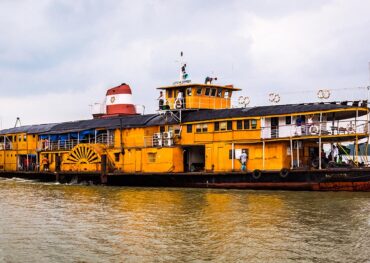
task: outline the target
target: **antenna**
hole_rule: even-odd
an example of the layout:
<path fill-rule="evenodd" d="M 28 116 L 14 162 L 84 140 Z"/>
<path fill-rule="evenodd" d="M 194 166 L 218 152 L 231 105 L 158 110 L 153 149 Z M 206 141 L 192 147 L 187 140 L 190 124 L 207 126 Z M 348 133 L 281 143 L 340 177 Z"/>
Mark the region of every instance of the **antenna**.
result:
<path fill-rule="evenodd" d="M 15 129 L 19 123 L 19 127 L 21 127 L 21 122 L 20 117 L 17 117 L 16 120 L 14 127 Z"/>
<path fill-rule="evenodd" d="M 185 83 L 190 83 L 191 81 L 187 72 L 186 71 L 187 64 L 186 63 L 183 59 L 184 53 L 182 50 L 180 53 L 180 61 L 175 60 L 177 61 L 175 62 L 180 62 L 180 69 L 179 76 L 179 80 L 174 82 L 173 85 Z"/>

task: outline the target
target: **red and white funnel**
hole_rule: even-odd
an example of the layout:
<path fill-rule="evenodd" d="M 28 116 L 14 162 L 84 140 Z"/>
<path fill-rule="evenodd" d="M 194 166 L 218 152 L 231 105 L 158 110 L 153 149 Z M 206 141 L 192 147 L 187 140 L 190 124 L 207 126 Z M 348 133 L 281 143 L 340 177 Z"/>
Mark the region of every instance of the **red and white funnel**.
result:
<path fill-rule="evenodd" d="M 124 83 L 116 87 L 109 89 L 106 94 L 106 114 L 109 115 L 124 115 L 137 114 L 136 111 L 135 107 L 132 101 L 132 94 L 130 86 Z"/>

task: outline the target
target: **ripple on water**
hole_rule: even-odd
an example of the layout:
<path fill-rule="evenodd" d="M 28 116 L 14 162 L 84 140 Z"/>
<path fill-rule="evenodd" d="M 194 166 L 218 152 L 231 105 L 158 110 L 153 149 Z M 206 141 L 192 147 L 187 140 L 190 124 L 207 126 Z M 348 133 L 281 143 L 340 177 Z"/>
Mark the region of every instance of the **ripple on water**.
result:
<path fill-rule="evenodd" d="M 370 193 L 341 193 L 242 191 L 227 190 L 142 188 L 67 185 L 36 183 L 23 180 L 0 180 L 0 262 L 62 262 L 69 261 L 94 262 L 98 261 L 107 262 L 127 261 L 138 262 L 166 261 L 263 262 L 365 262 L 370 258 L 369 246 L 370 200 Z"/>

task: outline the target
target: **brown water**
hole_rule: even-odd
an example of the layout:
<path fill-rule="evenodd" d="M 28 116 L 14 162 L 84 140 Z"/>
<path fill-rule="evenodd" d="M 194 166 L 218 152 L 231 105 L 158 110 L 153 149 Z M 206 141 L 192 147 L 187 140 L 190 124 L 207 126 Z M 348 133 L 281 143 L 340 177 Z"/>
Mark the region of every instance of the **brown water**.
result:
<path fill-rule="evenodd" d="M 0 179 L 0 262 L 200 262 L 210 261 L 215 262 L 370 262 L 370 193 L 253 191 L 193 189 L 138 188 L 45 184 L 26 181 Z"/>

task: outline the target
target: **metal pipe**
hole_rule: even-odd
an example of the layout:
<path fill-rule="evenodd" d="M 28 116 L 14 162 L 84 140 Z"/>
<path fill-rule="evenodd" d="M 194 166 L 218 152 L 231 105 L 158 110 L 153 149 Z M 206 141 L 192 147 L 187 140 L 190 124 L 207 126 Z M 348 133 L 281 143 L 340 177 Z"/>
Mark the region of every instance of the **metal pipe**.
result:
<path fill-rule="evenodd" d="M 322 124 L 322 112 L 320 112 L 319 128 L 319 170 L 323 169 L 322 168 L 322 157 L 324 156 L 321 156 L 322 151 L 321 147 L 322 148 L 321 136 Z"/>
<path fill-rule="evenodd" d="M 300 160 L 299 159 L 299 147 L 298 146 L 299 142 L 297 139 L 296 143 L 297 149 L 297 167 L 299 167 Z"/>
<path fill-rule="evenodd" d="M 235 153 L 234 142 L 232 142 L 232 171 L 234 171 L 234 157 Z"/>
<path fill-rule="evenodd" d="M 265 169 L 265 141 L 264 140 L 262 141 L 263 145 L 262 143 L 263 148 L 262 155 L 262 162 L 263 160 L 262 167 L 264 171 Z"/>
<path fill-rule="evenodd" d="M 293 156 L 293 145 L 292 138 L 290 138 L 290 148 L 291 162 L 291 169 L 293 169 L 293 161 L 294 163 Z"/>

